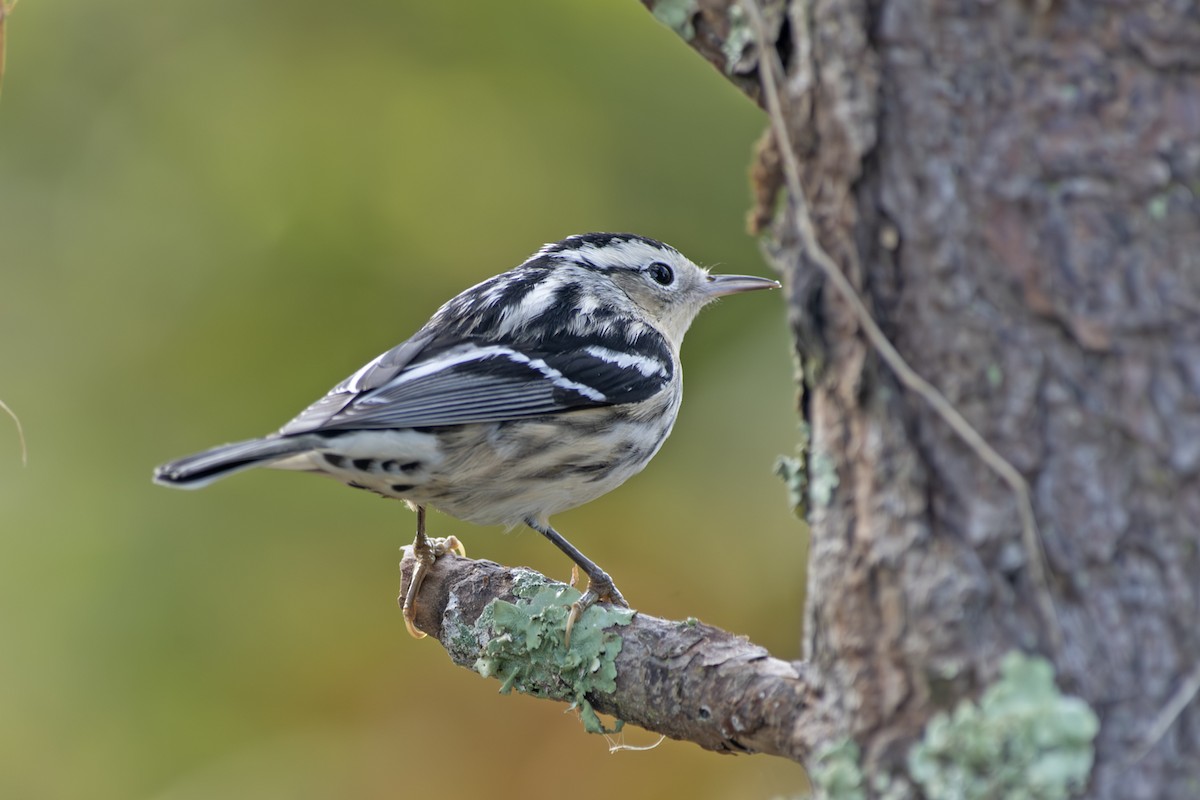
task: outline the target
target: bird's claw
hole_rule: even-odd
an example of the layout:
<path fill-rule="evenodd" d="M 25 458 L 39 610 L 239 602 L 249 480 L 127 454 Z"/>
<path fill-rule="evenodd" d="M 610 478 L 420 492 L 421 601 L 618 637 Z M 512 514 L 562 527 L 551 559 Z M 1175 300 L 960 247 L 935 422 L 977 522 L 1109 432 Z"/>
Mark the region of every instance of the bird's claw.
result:
<path fill-rule="evenodd" d="M 590 576 L 587 588 L 581 597 L 572 604 L 566 623 L 564 637 L 564 646 L 569 649 L 572 629 L 584 612 L 590 607 L 598 602 L 606 602 L 622 608 L 630 607 L 615 585 L 608 573 L 601 572 L 597 575 Z"/>
<path fill-rule="evenodd" d="M 402 614 L 406 629 L 412 637 L 418 639 L 424 638 L 428 635 L 417 628 L 414 623 L 416 608 L 416 598 L 428 572 L 439 558 L 453 551 L 462 557 L 466 556 L 465 548 L 457 537 L 430 538 L 420 535 L 412 546 L 413 557 L 416 561 L 402 605 Z"/>

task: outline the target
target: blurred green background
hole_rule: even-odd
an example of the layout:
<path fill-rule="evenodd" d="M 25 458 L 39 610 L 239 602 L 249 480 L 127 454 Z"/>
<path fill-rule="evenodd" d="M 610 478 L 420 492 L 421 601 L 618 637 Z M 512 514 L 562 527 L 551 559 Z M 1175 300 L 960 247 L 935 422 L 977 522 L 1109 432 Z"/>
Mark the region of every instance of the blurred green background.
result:
<path fill-rule="evenodd" d="M 743 233 L 749 148 L 765 123 L 762 114 L 635 2 L 244 2 L 166 3 L 143 0 L 23 0 L 9 20 L 9 59 L 0 111 L 0 397 L 22 418 L 30 454 L 22 468 L 14 426 L 0 417 L 0 798 L 294 798 L 683 796 L 737 798 L 791 794 L 804 784 L 800 767 L 770 757 L 719 757 L 684 742 L 614 755 L 559 705 L 497 694 L 498 685 L 452 666 L 439 646 L 407 637 L 396 605 L 398 548 L 411 539 L 414 518 L 404 507 L 312 477 L 260 471 L 190 494 L 152 486 L 153 465 L 211 444 L 268 433 L 363 362 L 411 334 L 440 303 L 467 286 L 520 262 L 543 242 L 590 230 L 630 230 L 670 241 L 702 264 L 767 275 L 754 242 Z M 772 464 L 793 446 L 795 421 L 782 298 L 778 293 L 731 298 L 701 315 L 684 349 L 687 395 L 674 435 L 647 471 L 610 496 L 554 520 L 567 536 L 611 572 L 633 605 L 655 615 L 698 618 L 750 637 L 783 658 L 798 658 L 804 541 Z M 570 564 L 536 534 L 476 527 L 434 514 L 433 531 L 462 536 L 472 555 L 567 577 Z M 645 745 L 656 737 L 632 730 L 624 741 Z"/>

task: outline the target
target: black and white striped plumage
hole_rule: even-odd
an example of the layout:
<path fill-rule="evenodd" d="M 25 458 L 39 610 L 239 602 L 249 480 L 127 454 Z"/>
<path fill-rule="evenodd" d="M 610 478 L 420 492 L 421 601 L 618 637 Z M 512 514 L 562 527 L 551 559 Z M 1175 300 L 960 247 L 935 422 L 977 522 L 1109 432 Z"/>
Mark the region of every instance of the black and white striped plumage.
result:
<path fill-rule="evenodd" d="M 777 286 L 772 280 L 740 276 L 711 276 L 674 249 L 651 239 L 628 234 L 585 234 L 545 246 L 522 265 L 474 286 L 446 303 L 412 338 L 372 360 L 276 432 L 264 438 L 219 447 L 164 465 L 154 473 L 158 484 L 195 489 L 239 470 L 260 466 L 324 473 L 348 484 L 477 523 L 512 525 L 524 522 L 545 533 L 551 515 L 583 504 L 615 488 L 646 465 L 671 431 L 681 400 L 680 343 L 700 308 L 720 295 Z"/>

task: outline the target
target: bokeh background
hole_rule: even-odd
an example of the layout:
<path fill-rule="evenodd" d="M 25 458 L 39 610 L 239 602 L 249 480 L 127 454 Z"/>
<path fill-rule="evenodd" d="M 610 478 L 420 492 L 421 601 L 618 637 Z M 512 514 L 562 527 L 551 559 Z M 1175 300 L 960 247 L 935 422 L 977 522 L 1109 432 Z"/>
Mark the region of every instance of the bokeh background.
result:
<path fill-rule="evenodd" d="M 716 756 L 684 742 L 614 755 L 559 705 L 497 694 L 498 684 L 452 666 L 439 646 L 407 637 L 396 604 L 398 547 L 411 539 L 413 517 L 403 506 L 308 476 L 258 471 L 192 494 L 152 486 L 154 464 L 213 444 L 269 432 L 363 362 L 411 334 L 440 303 L 467 286 L 518 263 L 543 242 L 586 230 L 630 230 L 670 241 L 699 262 L 734 272 L 768 273 L 743 226 L 750 146 L 765 124 L 762 114 L 634 1 L 441 3 L 389 0 L 152 2 L 148 0 L 23 0 L 9 20 L 8 67 L 0 107 L 0 398 L 19 414 L 28 436 L 29 463 L 22 467 L 15 427 L 0 417 L 0 798 L 298 798 L 675 796 L 737 798 L 792 795 L 805 783 L 800 767 L 774 758 Z M 804 536 L 771 469 L 796 439 L 783 303 L 779 293 L 734 297 L 703 313 L 684 348 L 687 395 L 674 435 L 647 471 L 613 494 L 554 520 L 569 538 L 609 570 L 633 605 L 663 617 L 694 616 L 752 638 L 783 658 L 799 658 Z M 434 532 L 461 535 L 474 555 L 567 577 L 569 563 L 534 533 L 472 527 L 435 514 Z M 622 740 L 644 746 L 656 738 L 635 729 Z"/>

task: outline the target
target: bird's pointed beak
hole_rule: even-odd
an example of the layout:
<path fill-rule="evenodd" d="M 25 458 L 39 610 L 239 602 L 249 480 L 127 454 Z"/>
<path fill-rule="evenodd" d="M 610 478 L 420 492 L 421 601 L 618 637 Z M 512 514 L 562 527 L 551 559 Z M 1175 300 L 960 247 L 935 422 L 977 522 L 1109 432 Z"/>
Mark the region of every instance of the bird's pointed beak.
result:
<path fill-rule="evenodd" d="M 709 275 L 706 286 L 707 294 L 713 298 L 731 294 L 766 289 L 775 289 L 780 288 L 780 284 L 774 280 L 754 276 L 734 275 Z"/>

